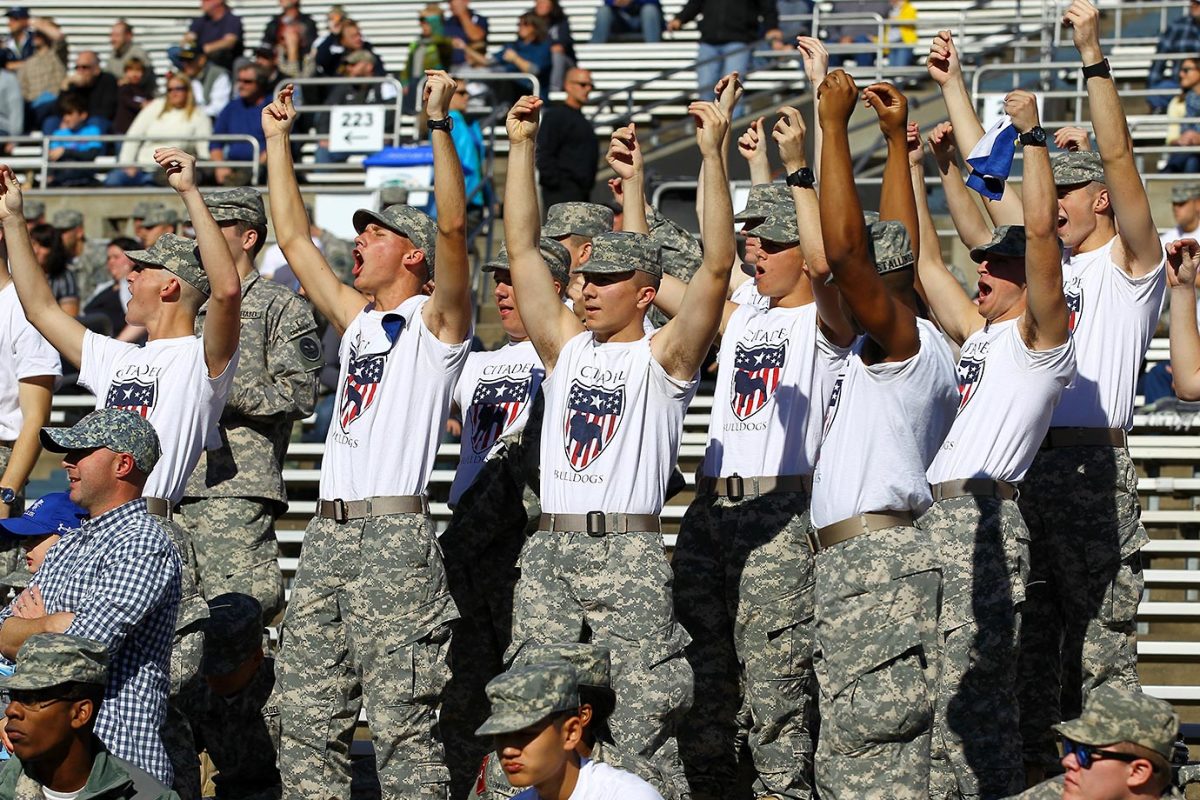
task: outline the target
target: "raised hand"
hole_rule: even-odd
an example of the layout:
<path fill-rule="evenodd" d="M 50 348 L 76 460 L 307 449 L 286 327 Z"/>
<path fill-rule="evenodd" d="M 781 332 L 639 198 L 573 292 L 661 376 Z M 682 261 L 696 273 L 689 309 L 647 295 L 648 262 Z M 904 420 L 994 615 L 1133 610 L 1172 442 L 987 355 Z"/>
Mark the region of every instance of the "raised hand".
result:
<path fill-rule="evenodd" d="M 873 109 L 879 117 L 880 127 L 885 136 L 906 136 L 908 119 L 907 108 L 907 98 L 899 89 L 889 83 L 875 83 L 863 90 L 863 103 Z"/>
<path fill-rule="evenodd" d="M 745 92 L 738 72 L 734 71 L 722 77 L 714 87 L 714 91 L 718 105 L 725 115 L 732 118 L 737 104 Z"/>
<path fill-rule="evenodd" d="M 616 203 L 623 206 L 624 202 L 624 188 L 621 178 L 617 177 L 608 179 L 607 184 Z"/>
<path fill-rule="evenodd" d="M 1033 128 L 1039 125 L 1039 119 L 1036 96 L 1028 91 L 1014 90 L 1005 96 L 1005 113 L 1012 118 L 1014 126 L 1019 133 L 1026 133 Z"/>
<path fill-rule="evenodd" d="M 261 118 L 264 135 L 267 139 L 290 134 L 298 115 L 293 102 L 294 88 L 293 84 L 288 84 L 280 92 L 276 99 L 264 107 Z"/>
<path fill-rule="evenodd" d="M 829 54 L 822 42 L 815 37 L 803 36 L 796 36 L 797 47 L 800 51 L 803 59 L 806 76 L 813 87 L 819 86 L 828 74 Z"/>
<path fill-rule="evenodd" d="M 506 118 L 506 128 L 510 143 L 517 144 L 535 140 L 538 132 L 539 116 L 542 100 L 535 96 L 522 96 L 511 108 Z"/>
<path fill-rule="evenodd" d="M 818 88 L 818 116 L 821 124 L 835 123 L 846 124 L 853 112 L 855 104 L 858 99 L 858 89 L 853 79 L 844 70 L 838 69 L 829 73 Z"/>
<path fill-rule="evenodd" d="M 927 61 L 927 69 L 932 79 L 941 86 L 946 85 L 950 80 L 961 77 L 961 63 L 957 49 L 950 30 L 941 30 L 933 39 Z"/>
<path fill-rule="evenodd" d="M 688 113 L 696 122 L 696 133 L 698 145 L 703 156 L 720 156 L 722 145 L 730 124 L 729 117 L 720 109 L 716 103 L 697 101 L 690 104 L 688 108 Z"/>
<path fill-rule="evenodd" d="M 1089 0 L 1074 0 L 1063 14 L 1062 23 L 1072 29 L 1073 42 L 1085 65 L 1099 62 L 1102 57 L 1099 41 L 1099 25 L 1100 11 Z"/>
<path fill-rule="evenodd" d="M 805 149 L 806 127 L 802 116 L 798 110 L 785 106 L 779 109 L 780 116 L 772 131 L 772 137 L 778 146 L 781 158 L 786 170 L 790 173 L 807 165 Z"/>
<path fill-rule="evenodd" d="M 738 153 L 749 162 L 768 157 L 763 142 L 765 137 L 764 126 L 764 118 L 760 117 L 755 120 L 739 138 L 737 143 Z"/>
<path fill-rule="evenodd" d="M 623 180 L 630 180 L 643 172 L 643 157 L 636 135 L 635 125 L 631 122 L 629 125 L 615 129 L 612 134 L 606 160 L 615 173 Z"/>
<path fill-rule="evenodd" d="M 168 183 L 174 190 L 181 194 L 195 189 L 197 185 L 195 171 L 196 157 L 178 148 L 170 147 L 168 148 L 157 148 L 154 152 L 153 157 L 157 164 L 165 170 Z"/>
<path fill-rule="evenodd" d="M 918 166 L 923 162 L 924 154 L 923 143 L 921 139 L 919 125 L 915 122 L 910 121 L 907 126 L 907 131 L 908 159 L 910 167 Z"/>
<path fill-rule="evenodd" d="M 1073 126 L 1066 126 L 1055 131 L 1053 139 L 1056 147 L 1072 152 L 1090 151 L 1092 149 L 1090 135 L 1086 129 Z"/>
<path fill-rule="evenodd" d="M 443 119 L 448 115 L 450 103 L 454 95 L 457 83 L 445 71 L 437 70 L 425 70 L 426 80 L 423 93 L 423 105 L 427 115 L 433 119 Z"/>
<path fill-rule="evenodd" d="M 23 217 L 23 202 L 22 191 L 17 177 L 13 170 L 6 164 L 0 164 L 0 205 L 0 221 L 6 220 L 11 217 Z"/>
<path fill-rule="evenodd" d="M 1200 263 L 1200 244 L 1194 239 L 1189 238 L 1172 241 L 1166 245 L 1166 254 L 1168 267 L 1167 274 L 1168 283 L 1172 288 L 1185 287 L 1194 287 L 1197 273 L 1197 268 Z"/>

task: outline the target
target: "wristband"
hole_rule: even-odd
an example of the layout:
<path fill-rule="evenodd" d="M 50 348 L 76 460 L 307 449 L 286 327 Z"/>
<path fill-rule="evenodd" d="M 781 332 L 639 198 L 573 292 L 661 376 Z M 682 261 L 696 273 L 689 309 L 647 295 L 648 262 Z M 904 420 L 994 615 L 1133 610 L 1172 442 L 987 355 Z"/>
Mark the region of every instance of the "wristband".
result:
<path fill-rule="evenodd" d="M 786 184 L 790 186 L 808 189 L 812 189 L 815 184 L 815 176 L 812 169 L 807 167 L 802 167 L 791 173 L 786 176 Z"/>
<path fill-rule="evenodd" d="M 1082 74 L 1085 80 L 1096 77 L 1108 78 L 1112 77 L 1110 65 L 1108 59 L 1104 58 L 1098 63 L 1082 67 Z"/>
<path fill-rule="evenodd" d="M 452 131 L 453 127 L 453 119 L 448 116 L 439 120 L 427 119 L 427 132 L 431 132 L 435 130 L 441 130 L 448 133 Z"/>

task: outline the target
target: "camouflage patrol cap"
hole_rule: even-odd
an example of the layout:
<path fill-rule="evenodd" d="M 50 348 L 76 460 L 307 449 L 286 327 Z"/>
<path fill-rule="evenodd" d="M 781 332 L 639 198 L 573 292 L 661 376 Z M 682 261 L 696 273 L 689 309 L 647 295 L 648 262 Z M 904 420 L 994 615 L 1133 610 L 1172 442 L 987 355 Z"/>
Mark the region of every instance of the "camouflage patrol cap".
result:
<path fill-rule="evenodd" d="M 904 224 L 894 220 L 873 222 L 866 227 L 869 237 L 868 245 L 878 273 L 883 274 L 914 266 L 915 260 L 910 238 Z"/>
<path fill-rule="evenodd" d="M 1024 258 L 1026 253 L 1026 242 L 1025 229 L 1023 225 L 1001 225 L 994 230 L 991 240 L 987 243 L 971 249 L 970 256 L 974 262 L 981 263 L 988 257 Z"/>
<path fill-rule="evenodd" d="M 781 207 L 785 206 L 791 209 L 790 213 L 795 215 L 794 201 L 789 187 L 784 184 L 774 183 L 756 184 L 751 187 L 747 200 L 746 207 L 733 217 L 735 222 L 757 223 L 778 212 Z"/>
<path fill-rule="evenodd" d="M 610 652 L 608 648 L 588 643 L 561 643 L 557 644 L 536 644 L 523 648 L 517 658 L 521 665 L 548 664 L 563 662 L 570 664 L 576 671 L 578 685 L 607 689 L 611 689 L 610 664 Z"/>
<path fill-rule="evenodd" d="M 28 637 L 18 651 L 14 675 L 0 677 L 0 688 L 11 690 L 40 690 L 72 682 L 104 686 L 108 679 L 109 654 L 106 647 L 100 642 L 78 636 L 58 633 L 37 633 Z"/>
<path fill-rule="evenodd" d="M 1077 151 L 1057 154 L 1052 158 L 1052 170 L 1055 186 L 1067 186 L 1084 184 L 1094 181 L 1104 183 L 1105 179 L 1100 153 L 1093 151 Z"/>
<path fill-rule="evenodd" d="M 424 252 L 429 274 L 432 278 L 434 267 L 437 230 L 436 224 L 425 212 L 404 204 L 394 204 L 377 213 L 367 209 L 358 209 L 353 216 L 353 224 L 356 232 L 360 233 L 373 223 L 408 239 L 418 248 Z"/>
<path fill-rule="evenodd" d="M 661 278 L 662 272 L 660 247 L 646 234 L 621 231 L 600 234 L 592 240 L 592 252 L 588 260 L 574 269 L 574 273 L 609 274 L 636 271 L 640 271 Z"/>
<path fill-rule="evenodd" d="M 660 246 L 662 267 L 663 272 L 685 281 L 689 281 L 701 264 L 703 257 L 703 252 L 699 244 L 691 234 L 672 220 L 655 211 L 650 218 L 650 236 L 653 242 Z"/>
<path fill-rule="evenodd" d="M 154 208 L 163 207 L 163 203 L 156 201 L 140 201 L 134 205 L 133 209 L 130 215 L 132 219 L 144 219 L 149 212 Z"/>
<path fill-rule="evenodd" d="M 574 667 L 566 663 L 521 666 L 495 677 L 487 684 L 486 691 L 491 707 L 491 714 L 476 731 L 477 736 L 486 736 L 521 731 L 534 725 L 555 713 L 577 709 L 580 705 L 578 693 L 578 679 Z"/>
<path fill-rule="evenodd" d="M 152 227 L 160 225 L 170 225 L 175 226 L 180 223 L 180 216 L 175 210 L 164 205 L 159 204 L 147 209 L 145 215 L 141 218 L 143 226 L 148 227 Z"/>
<path fill-rule="evenodd" d="M 257 652 L 262 645 L 264 625 L 262 606 L 256 598 L 242 593 L 225 593 L 208 601 L 209 615 L 205 624 L 203 652 L 200 668 L 201 674 L 217 676 L 231 673 Z"/>
<path fill-rule="evenodd" d="M 878 212 L 866 210 L 863 213 L 864 223 L 869 226 L 880 221 L 880 216 Z"/>
<path fill-rule="evenodd" d="M 754 237 L 782 245 L 797 245 L 800 240 L 797 218 L 793 207 L 789 209 L 776 209 L 761 222 L 754 226 L 751 233 Z"/>
<path fill-rule="evenodd" d="M 1104 745 L 1127 742 L 1150 749 L 1170 760 L 1179 728 L 1179 717 L 1168 703 L 1139 691 L 1120 688 L 1110 683 L 1099 686 L 1090 692 L 1082 714 L 1079 718 L 1054 725 L 1055 729 L 1064 737 L 1083 744 Z"/>
<path fill-rule="evenodd" d="M 198 248 L 196 241 L 171 233 L 162 235 L 149 249 L 125 251 L 126 256 L 135 263 L 165 269 L 198 290 L 207 298 L 210 293 L 209 280 L 200 262 Z"/>
<path fill-rule="evenodd" d="M 83 214 L 77 210 L 71 209 L 61 209 L 52 215 L 51 222 L 52 227 L 60 231 L 72 229 L 83 225 L 84 221 Z"/>
<path fill-rule="evenodd" d="M 40 437 L 43 447 L 50 452 L 63 453 L 73 450 L 84 450 L 104 447 L 113 451 L 130 455 L 139 469 L 147 475 L 151 472 L 161 456 L 159 439 L 152 425 L 138 413 L 117 408 L 102 408 L 89 413 L 69 428 L 46 427 L 41 429 Z"/>
<path fill-rule="evenodd" d="M 23 200 L 23 212 L 26 220 L 35 220 L 44 217 L 45 211 L 45 203 L 36 199 L 26 197 Z"/>
<path fill-rule="evenodd" d="M 555 204 L 549 208 L 546 221 L 541 234 L 553 238 L 561 238 L 572 234 L 592 238 L 602 233 L 613 231 L 614 212 L 606 206 L 584 202 L 566 202 Z"/>
<path fill-rule="evenodd" d="M 204 202 L 216 222 L 242 221 L 254 226 L 265 226 L 267 222 L 266 214 L 261 194 L 255 189 L 248 187 L 239 187 L 211 192 L 204 196 Z"/>
<path fill-rule="evenodd" d="M 561 287 L 565 287 L 570 280 L 569 276 L 571 256 L 569 251 L 560 241 L 544 236 L 539 239 L 539 249 L 553 279 L 559 283 Z M 482 272 L 493 272 L 497 270 L 509 270 L 509 263 L 506 247 L 502 245 L 496 256 L 491 260 L 485 263 L 482 268 Z"/>
<path fill-rule="evenodd" d="M 1177 204 L 1186 202 L 1200 198 L 1200 183 L 1194 182 L 1173 185 L 1171 192 L 1171 203 Z"/>

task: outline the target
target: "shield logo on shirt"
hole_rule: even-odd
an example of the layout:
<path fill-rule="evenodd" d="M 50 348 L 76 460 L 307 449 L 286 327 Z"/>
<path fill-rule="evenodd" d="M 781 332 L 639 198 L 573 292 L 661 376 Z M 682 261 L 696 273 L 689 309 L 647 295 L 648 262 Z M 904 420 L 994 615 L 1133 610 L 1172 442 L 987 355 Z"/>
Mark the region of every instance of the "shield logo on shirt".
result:
<path fill-rule="evenodd" d="M 358 355 L 357 348 L 351 346 L 350 359 L 339 408 L 339 422 L 343 432 L 349 432 L 349 426 L 366 412 L 376 397 L 388 353 Z"/>
<path fill-rule="evenodd" d="M 575 381 L 570 389 L 565 423 L 565 448 L 567 457 L 575 471 L 585 470 L 602 452 L 615 435 L 620 424 L 624 401 L 624 387 L 609 390 Z"/>
<path fill-rule="evenodd" d="M 823 437 L 828 434 L 837 412 L 840 401 L 840 396 L 844 378 L 844 371 L 837 378 L 832 391 L 826 413 L 823 428 Z"/>
<path fill-rule="evenodd" d="M 762 345 L 750 348 L 738 343 L 736 350 L 731 407 L 738 419 L 744 420 L 756 413 L 765 405 L 777 389 L 786 355 L 786 341 L 775 345 Z"/>
<path fill-rule="evenodd" d="M 475 453 L 485 453 L 495 442 L 515 421 L 528 399 L 531 375 L 521 379 L 506 377 L 481 382 L 476 386 L 468 412 L 473 426 L 471 445 Z"/>
<path fill-rule="evenodd" d="M 1082 315 L 1084 306 L 1083 301 L 1082 290 L 1077 279 L 1064 288 L 1064 295 L 1069 314 L 1069 331 L 1073 333 Z"/>
<path fill-rule="evenodd" d="M 960 398 L 959 413 L 967 405 L 974 393 L 983 375 L 986 362 L 983 358 L 962 357 L 956 368 Z"/>
<path fill-rule="evenodd" d="M 155 405 L 157 396 L 157 380 L 153 379 L 147 382 L 135 378 L 116 382 L 110 385 L 105 402 L 106 407 L 130 411 L 146 418 Z"/>

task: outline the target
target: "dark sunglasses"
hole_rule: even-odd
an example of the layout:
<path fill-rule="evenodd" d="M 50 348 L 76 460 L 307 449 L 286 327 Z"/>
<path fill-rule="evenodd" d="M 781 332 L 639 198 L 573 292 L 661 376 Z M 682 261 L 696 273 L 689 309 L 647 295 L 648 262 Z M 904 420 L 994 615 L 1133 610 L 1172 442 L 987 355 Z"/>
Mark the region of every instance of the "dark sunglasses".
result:
<path fill-rule="evenodd" d="M 1137 755 L 1101 749 L 1093 745 L 1086 744 L 1063 738 L 1062 747 L 1064 757 L 1068 755 L 1074 755 L 1081 769 L 1089 769 L 1093 761 L 1107 759 L 1130 763 L 1143 758 Z"/>

